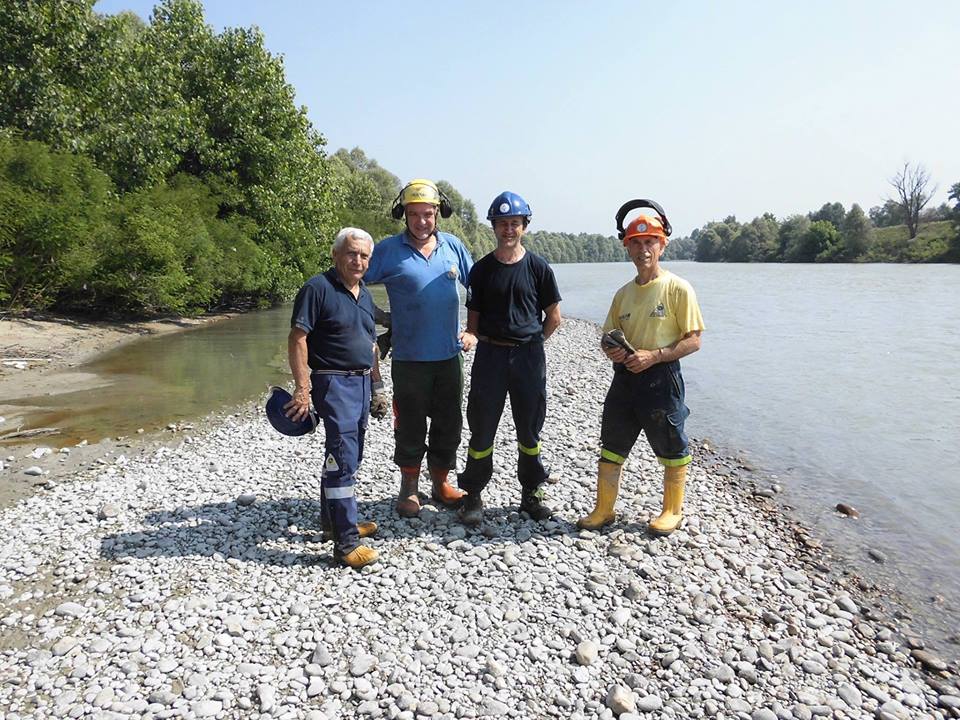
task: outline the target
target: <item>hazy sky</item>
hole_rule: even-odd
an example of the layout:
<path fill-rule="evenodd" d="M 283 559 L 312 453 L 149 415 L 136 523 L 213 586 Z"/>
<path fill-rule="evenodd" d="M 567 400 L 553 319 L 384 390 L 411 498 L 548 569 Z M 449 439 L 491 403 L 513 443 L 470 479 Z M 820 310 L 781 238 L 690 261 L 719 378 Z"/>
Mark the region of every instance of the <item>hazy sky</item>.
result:
<path fill-rule="evenodd" d="M 492 197 L 505 188 L 521 193 L 534 209 L 534 229 L 613 234 L 615 209 L 626 199 L 649 196 L 663 204 L 678 234 L 732 213 L 745 221 L 767 210 L 780 217 L 819 208 L 824 202 L 860 203 L 866 210 L 890 195 L 889 180 L 906 159 L 924 164 L 939 187 L 934 203 L 944 202 L 950 186 L 960 180 L 960 2 L 953 0 L 902 2 L 861 1 L 648 3 L 629 0 L 586 2 L 309 2 L 286 0 L 205 0 L 207 21 L 216 28 L 259 25 L 270 51 L 284 56 L 287 76 L 331 150 L 358 146 L 403 181 L 420 176 L 448 180 L 484 213 Z M 100 0 L 95 9 L 106 14 L 129 8 L 147 20 L 154 3 L 147 0 Z"/>

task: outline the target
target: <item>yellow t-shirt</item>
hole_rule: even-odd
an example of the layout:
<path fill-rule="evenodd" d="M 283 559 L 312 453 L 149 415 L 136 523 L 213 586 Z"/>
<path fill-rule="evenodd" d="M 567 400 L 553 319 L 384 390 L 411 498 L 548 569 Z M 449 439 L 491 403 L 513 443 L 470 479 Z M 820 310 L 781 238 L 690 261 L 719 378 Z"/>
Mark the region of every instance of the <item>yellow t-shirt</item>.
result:
<path fill-rule="evenodd" d="M 661 274 L 654 280 L 642 286 L 634 280 L 621 287 L 615 295 L 603 327 L 604 332 L 619 328 L 633 347 L 650 351 L 669 346 L 690 332 L 701 331 L 705 328 L 694 290 L 687 281 L 661 268 Z"/>

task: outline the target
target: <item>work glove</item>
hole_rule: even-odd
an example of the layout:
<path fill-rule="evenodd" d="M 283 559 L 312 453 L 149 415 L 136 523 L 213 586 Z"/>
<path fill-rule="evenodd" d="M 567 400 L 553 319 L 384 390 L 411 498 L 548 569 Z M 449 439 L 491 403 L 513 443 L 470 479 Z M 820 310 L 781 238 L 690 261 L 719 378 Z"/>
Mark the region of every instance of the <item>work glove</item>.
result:
<path fill-rule="evenodd" d="M 372 385 L 372 391 L 369 411 L 371 416 L 379 420 L 385 418 L 389 411 L 391 402 L 388 394 L 385 389 L 383 381 L 375 381 Z"/>

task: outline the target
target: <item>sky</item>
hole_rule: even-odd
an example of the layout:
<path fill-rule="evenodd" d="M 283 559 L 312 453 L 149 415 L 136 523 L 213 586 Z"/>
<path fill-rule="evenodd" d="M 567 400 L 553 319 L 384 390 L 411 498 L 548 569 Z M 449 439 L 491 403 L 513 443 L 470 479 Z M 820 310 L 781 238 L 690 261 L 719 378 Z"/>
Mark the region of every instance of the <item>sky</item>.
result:
<path fill-rule="evenodd" d="M 380 1 L 204 0 L 207 21 L 215 28 L 258 26 L 269 51 L 283 56 L 288 79 L 331 152 L 358 146 L 404 182 L 417 176 L 448 181 L 475 204 L 482 218 L 493 197 L 504 189 L 520 193 L 534 209 L 532 229 L 615 234 L 615 211 L 630 198 L 650 198 L 663 205 L 678 237 L 709 221 L 735 215 L 743 222 L 768 211 L 781 218 L 814 210 L 828 202 L 858 203 L 866 210 L 894 194 L 889 181 L 905 162 L 922 163 L 938 186 L 932 205 L 946 201 L 949 188 L 960 180 L 960 1 L 946 0 L 910 2 L 817 0 L 800 3 L 757 1 L 655 3 L 638 0 L 409 3 Z M 109 14 L 129 9 L 148 20 L 154 3 L 147 0 L 99 0 L 94 10 Z"/>

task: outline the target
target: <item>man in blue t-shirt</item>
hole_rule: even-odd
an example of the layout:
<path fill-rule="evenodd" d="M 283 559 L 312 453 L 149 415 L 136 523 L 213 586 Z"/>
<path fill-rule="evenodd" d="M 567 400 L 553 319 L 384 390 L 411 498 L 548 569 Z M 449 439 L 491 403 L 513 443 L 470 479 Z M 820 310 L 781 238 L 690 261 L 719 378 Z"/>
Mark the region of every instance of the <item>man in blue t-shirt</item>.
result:
<path fill-rule="evenodd" d="M 469 277 L 468 317 L 467 330 L 480 339 L 472 370 L 467 415 L 471 436 L 465 470 L 459 477 L 459 486 L 468 492 L 462 503 L 459 516 L 466 525 L 479 525 L 483 517 L 482 491 L 493 474 L 492 456 L 495 437 L 506 399 L 509 393 L 518 441 L 517 473 L 521 488 L 520 510 L 539 521 L 550 517 L 553 512 L 543 502 L 542 485 L 548 476 L 541 459 L 540 434 L 545 419 L 546 401 L 546 371 L 544 341 L 561 325 L 560 296 L 553 271 L 544 259 L 526 250 L 521 242 L 533 212 L 522 197 L 512 192 L 503 192 L 494 199 L 487 214 L 497 239 L 497 248 L 474 264 Z"/>
<path fill-rule="evenodd" d="M 288 341 L 288 359 L 296 384 L 292 400 L 285 406 L 286 415 L 297 422 L 306 417 L 312 403 L 323 420 L 325 433 L 325 458 L 321 476 L 321 500 L 324 535 L 332 535 L 335 541 L 334 556 L 337 561 L 356 569 L 378 560 L 378 551 L 360 543 L 360 538 L 374 534 L 378 528 L 374 522 L 358 523 L 355 493 L 355 478 L 362 456 L 371 395 L 371 380 L 379 380 L 379 368 L 375 366 L 375 326 L 373 301 L 362 280 L 373 250 L 373 241 L 369 234 L 357 228 L 343 228 L 333 242 L 333 268 L 308 280 L 296 296 Z"/>
<path fill-rule="evenodd" d="M 401 484 L 395 509 L 403 517 L 416 517 L 420 510 L 418 483 L 422 461 L 426 454 L 434 499 L 446 505 L 456 505 L 464 494 L 449 485 L 448 472 L 455 468 L 462 427 L 463 351 L 470 351 L 477 342 L 472 334 L 460 331 L 458 283 L 466 285 L 473 259 L 458 237 L 437 230 L 437 215 L 448 218 L 453 211 L 447 199 L 432 181 L 419 179 L 406 184 L 396 198 L 391 212 L 396 219 L 405 218 L 405 232 L 384 239 L 376 245 L 365 279 L 368 284 L 384 283 L 390 303 L 393 348 L 392 373 L 395 426 L 394 462 L 401 468 Z"/>

